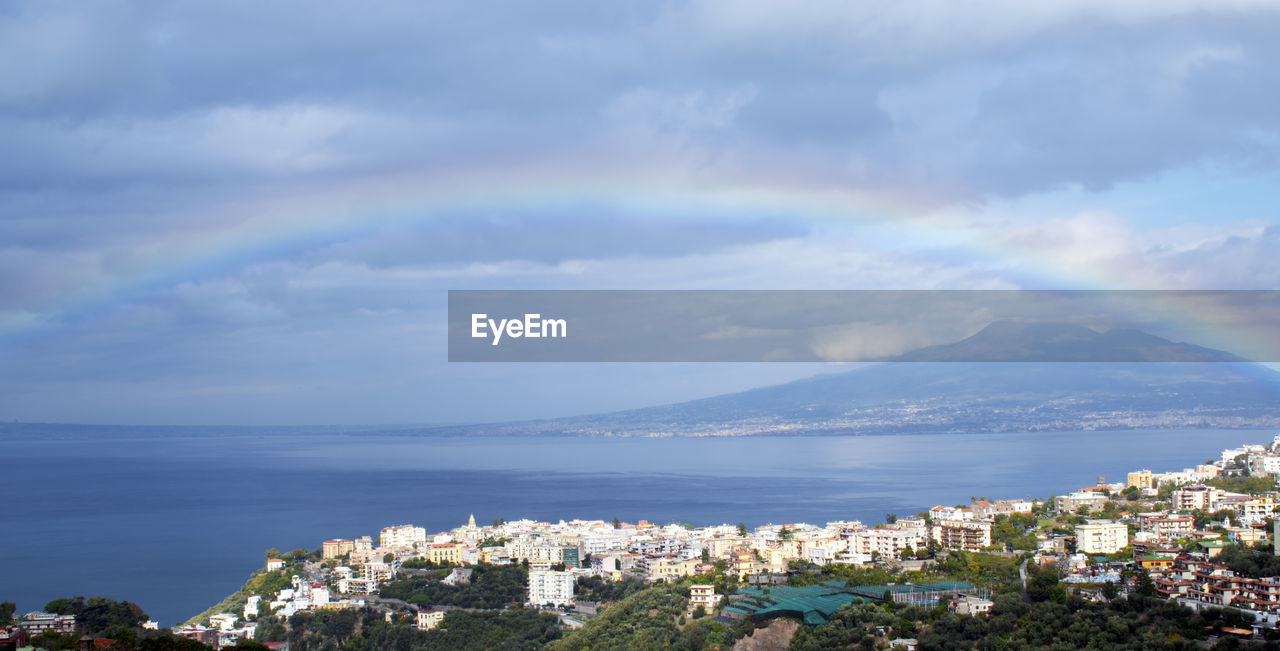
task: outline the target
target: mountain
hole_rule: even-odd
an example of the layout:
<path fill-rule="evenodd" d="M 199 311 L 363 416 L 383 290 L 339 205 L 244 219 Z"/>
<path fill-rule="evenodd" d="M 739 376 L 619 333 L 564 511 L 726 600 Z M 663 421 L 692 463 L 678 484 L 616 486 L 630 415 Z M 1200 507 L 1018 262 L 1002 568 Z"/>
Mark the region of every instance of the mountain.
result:
<path fill-rule="evenodd" d="M 974 335 L 955 343 L 923 348 L 889 359 L 901 362 L 1242 362 L 1246 360 L 1226 352 L 1169 340 L 1134 329 L 1117 329 L 1101 332 L 1076 324 L 999 321 L 989 325 Z"/>
<path fill-rule="evenodd" d="M 737 393 L 669 405 L 563 419 L 438 428 L 422 431 L 446 435 L 723 436 L 766 435 L 839 435 L 881 433 L 1051 431 L 1145 428 L 1280 428 L 1280 373 L 1221 351 L 1171 341 L 1136 330 L 1113 330 L 1101 333 L 1078 325 L 996 322 L 965 340 L 906 353 L 887 363 L 859 365 L 853 370 Z"/>

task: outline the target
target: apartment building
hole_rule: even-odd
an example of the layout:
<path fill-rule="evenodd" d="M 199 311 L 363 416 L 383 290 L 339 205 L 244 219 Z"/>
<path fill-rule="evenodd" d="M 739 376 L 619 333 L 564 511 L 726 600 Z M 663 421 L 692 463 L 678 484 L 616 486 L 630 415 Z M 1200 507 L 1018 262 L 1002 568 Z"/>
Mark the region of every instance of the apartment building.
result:
<path fill-rule="evenodd" d="M 944 549 L 953 550 L 979 551 L 992 545 L 991 523 L 986 521 L 940 521 L 934 523 L 930 528 L 930 537 Z"/>
<path fill-rule="evenodd" d="M 852 533 L 849 538 L 849 551 L 856 554 L 877 555 L 881 558 L 898 558 L 904 549 L 918 550 L 927 547 L 927 531 L 922 527 L 886 527 L 866 529 Z"/>
<path fill-rule="evenodd" d="M 1108 554 L 1117 552 L 1128 546 L 1129 542 L 1127 525 L 1109 520 L 1090 520 L 1085 524 L 1077 525 L 1075 529 L 1077 551 L 1086 554 Z"/>
<path fill-rule="evenodd" d="M 712 612 L 718 604 L 720 596 L 715 593 L 713 585 L 701 584 L 695 584 L 690 587 L 690 595 L 691 607 L 696 608 L 701 605 L 708 612 Z"/>
<path fill-rule="evenodd" d="M 1086 507 L 1089 512 L 1101 510 L 1109 499 L 1108 495 L 1095 491 L 1078 491 L 1067 495 L 1055 497 L 1055 508 L 1060 512 L 1076 513 L 1081 507 Z"/>
<path fill-rule="evenodd" d="M 1153 473 L 1148 468 L 1127 474 L 1126 488 L 1151 489 L 1156 487 Z"/>
<path fill-rule="evenodd" d="M 431 562 L 439 564 L 462 564 L 464 560 L 464 553 L 467 548 L 466 545 L 454 543 L 438 543 L 429 545 L 422 550 L 425 558 Z"/>
<path fill-rule="evenodd" d="M 1191 515 L 1181 514 L 1139 514 L 1140 529 L 1151 534 L 1155 539 L 1165 542 L 1188 536 L 1194 529 L 1194 520 Z"/>
<path fill-rule="evenodd" d="M 1182 555 L 1175 560 L 1173 567 L 1152 577 L 1158 594 L 1166 598 L 1175 597 L 1179 603 L 1198 609 L 1209 607 L 1221 607 L 1232 606 L 1272 614 L 1280 613 L 1280 577 L 1266 577 L 1255 579 L 1237 575 L 1224 566 Z"/>
<path fill-rule="evenodd" d="M 425 610 L 417 612 L 416 619 L 416 628 L 425 631 L 435 629 L 443 620 L 446 612 L 442 610 Z"/>
<path fill-rule="evenodd" d="M 343 539 L 335 539 L 331 540 L 327 540 L 322 543 L 322 555 L 324 559 L 340 558 L 352 552 L 355 548 L 354 541 Z"/>
<path fill-rule="evenodd" d="M 1177 511 L 1203 510 L 1211 512 L 1217 510 L 1219 500 L 1224 492 L 1219 489 L 1204 485 L 1194 484 L 1181 487 L 1172 492 L 1171 499 L 1172 508 Z"/>
<path fill-rule="evenodd" d="M 1219 508 L 1230 508 L 1237 513 L 1243 524 L 1263 524 L 1267 518 L 1272 516 L 1272 512 L 1275 505 L 1272 497 L 1268 496 L 1257 497 L 1230 493 L 1224 493 L 1219 498 Z"/>
<path fill-rule="evenodd" d="M 533 563 L 530 568 L 528 579 L 528 602 L 534 606 L 561 606 L 572 605 L 575 578 L 572 572 L 551 570 L 548 563 Z"/>
<path fill-rule="evenodd" d="M 660 557 L 647 557 L 640 562 L 640 567 L 652 580 L 663 579 L 670 581 L 686 576 L 692 576 L 696 574 L 696 568 L 699 563 L 698 559 L 684 559 L 668 556 Z"/>
<path fill-rule="evenodd" d="M 380 532 L 380 546 L 395 549 L 411 549 L 417 544 L 426 544 L 426 533 L 424 528 L 407 524 L 383 528 Z"/>

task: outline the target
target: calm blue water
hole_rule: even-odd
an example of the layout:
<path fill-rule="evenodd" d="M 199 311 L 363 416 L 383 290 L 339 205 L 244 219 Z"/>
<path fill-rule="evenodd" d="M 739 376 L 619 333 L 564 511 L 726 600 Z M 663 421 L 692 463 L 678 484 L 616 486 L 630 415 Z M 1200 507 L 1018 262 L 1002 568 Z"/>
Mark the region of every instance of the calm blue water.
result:
<path fill-rule="evenodd" d="M 165 626 L 193 616 L 238 588 L 269 547 L 315 549 L 325 538 L 375 535 L 382 526 L 411 522 L 436 532 L 464 524 L 470 512 L 483 524 L 496 516 L 553 520 L 587 518 L 713 523 L 824 522 L 843 518 L 879 522 L 887 512 L 911 514 L 933 505 L 967 502 L 970 496 L 1046 496 L 1093 484 L 1100 473 L 1115 481 L 1132 469 L 1173 470 L 1218 457 L 1221 448 L 1271 441 L 1271 431 L 1139 431 L 1072 433 L 708 439 L 437 438 L 321 432 L 215 433 L 172 437 L 134 436 L 125 431 L 0 438 L 0 600 L 16 600 L 20 612 L 36 609 L 55 597 L 101 595 L 134 601 Z"/>

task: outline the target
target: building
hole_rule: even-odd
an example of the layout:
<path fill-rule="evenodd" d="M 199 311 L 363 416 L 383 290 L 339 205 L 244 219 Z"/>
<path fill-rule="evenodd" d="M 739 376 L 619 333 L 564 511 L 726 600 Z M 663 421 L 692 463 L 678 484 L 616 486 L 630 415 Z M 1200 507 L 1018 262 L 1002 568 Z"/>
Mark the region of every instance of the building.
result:
<path fill-rule="evenodd" d="M 360 578 L 377 581 L 389 581 L 394 578 L 398 567 L 398 563 L 373 562 L 365 563 L 360 566 Z"/>
<path fill-rule="evenodd" d="M 1246 524 L 1263 524 L 1267 518 L 1272 516 L 1273 509 L 1275 505 L 1272 497 L 1268 496 L 1255 497 L 1251 496 L 1236 495 L 1228 493 L 1220 496 L 1220 507 L 1225 508 L 1230 508 L 1236 511 L 1242 522 Z"/>
<path fill-rule="evenodd" d="M 1172 568 L 1160 573 L 1151 575 L 1158 595 L 1168 598 L 1176 598 L 1178 602 L 1198 610 L 1203 608 L 1233 606 L 1257 612 L 1273 614 L 1280 613 L 1280 577 L 1266 577 L 1255 579 L 1239 576 L 1224 566 L 1182 555 L 1177 558 Z"/>
<path fill-rule="evenodd" d="M 445 611 L 441 610 L 428 610 L 424 611 L 419 611 L 416 616 L 416 628 L 423 631 L 435 629 L 442 621 L 445 615 Z"/>
<path fill-rule="evenodd" d="M 1126 488 L 1136 488 L 1144 490 L 1155 488 L 1155 483 L 1153 473 L 1148 469 L 1127 473 Z"/>
<path fill-rule="evenodd" d="M 322 553 L 323 559 L 327 559 L 340 558 L 354 551 L 354 542 L 346 539 L 336 539 L 332 540 L 327 540 L 322 543 Z"/>
<path fill-rule="evenodd" d="M 943 520 L 972 520 L 974 517 L 973 509 L 965 507 L 949 507 L 940 505 L 936 505 L 929 510 L 930 519 L 935 522 Z"/>
<path fill-rule="evenodd" d="M 528 578 L 528 602 L 534 606 L 568 606 L 573 604 L 573 592 L 575 580 L 572 572 L 551 570 L 548 563 L 536 563 L 531 566 Z"/>
<path fill-rule="evenodd" d="M 930 537 L 937 542 L 944 549 L 952 550 L 979 551 L 992 545 L 991 528 L 991 523 L 984 521 L 973 521 L 948 520 L 935 522 L 930 528 Z"/>
<path fill-rule="evenodd" d="M 505 544 L 506 556 L 514 560 L 527 560 L 531 563 L 565 564 L 570 567 L 577 567 L 580 563 L 581 557 L 578 546 L 572 545 L 553 544 L 543 540 L 532 540 L 528 541 L 511 541 Z"/>
<path fill-rule="evenodd" d="M 958 615 L 968 615 L 972 616 L 983 615 L 989 615 L 993 605 L 993 601 L 974 595 L 961 595 L 951 600 L 947 608 L 952 612 Z"/>
<path fill-rule="evenodd" d="M 272 558 L 266 560 L 266 569 L 269 571 L 274 571 L 278 570 L 283 569 L 284 565 L 284 560 L 276 558 Z"/>
<path fill-rule="evenodd" d="M 378 590 L 378 582 L 376 579 L 354 578 L 342 578 L 337 581 L 337 587 L 339 592 L 344 594 L 361 595 L 369 595 L 376 594 Z"/>
<path fill-rule="evenodd" d="M 1177 511 L 1201 510 L 1211 512 L 1218 509 L 1218 502 L 1223 491 L 1206 485 L 1193 484 L 1178 488 L 1171 494 L 1172 508 Z"/>
<path fill-rule="evenodd" d="M 1089 512 L 1101 510 L 1109 499 L 1107 495 L 1099 491 L 1078 491 L 1068 495 L 1055 497 L 1055 507 L 1060 512 L 1076 513 L 1083 507 Z"/>
<path fill-rule="evenodd" d="M 426 559 L 437 564 L 450 564 L 457 565 L 462 564 L 463 558 L 463 554 L 466 549 L 465 545 L 453 543 L 430 544 L 424 551 Z"/>
<path fill-rule="evenodd" d="M 53 631 L 61 633 L 73 633 L 76 629 L 76 618 L 72 615 L 60 615 L 43 612 L 32 612 L 25 615 L 19 626 L 32 635 L 37 635 L 45 631 Z"/>
<path fill-rule="evenodd" d="M 696 574 L 696 568 L 700 561 L 696 559 L 683 559 L 671 557 L 646 557 L 640 564 L 640 569 L 646 572 L 650 580 L 664 579 L 669 581 Z"/>
<path fill-rule="evenodd" d="M 229 631 L 235 628 L 235 625 L 239 618 L 235 613 L 219 613 L 209 617 L 209 622 L 210 626 L 217 628 L 222 631 Z"/>
<path fill-rule="evenodd" d="M 899 526 L 867 529 L 855 532 L 849 536 L 849 552 L 857 554 L 876 555 L 881 559 L 898 558 L 905 549 L 918 550 L 927 547 L 928 530 L 924 527 L 908 526 L 899 521 Z"/>
<path fill-rule="evenodd" d="M 407 524 L 383 528 L 380 532 L 380 546 L 395 549 L 411 549 L 417 544 L 426 544 L 426 533 L 424 528 Z"/>
<path fill-rule="evenodd" d="M 10 627 L 8 628 L 0 628 L 0 651 L 10 651 L 27 647 L 26 631 L 20 627 Z"/>
<path fill-rule="evenodd" d="M 1146 514 L 1139 514 L 1140 525 L 1142 530 L 1150 533 L 1157 540 L 1167 542 L 1188 536 L 1194 529 L 1194 519 L 1191 515 L 1181 514 L 1158 515 Z"/>
<path fill-rule="evenodd" d="M 456 568 L 447 576 L 441 580 L 442 584 L 453 586 L 469 584 L 470 583 L 473 570 L 464 568 Z"/>
<path fill-rule="evenodd" d="M 1109 520 L 1090 520 L 1085 524 L 1077 525 L 1075 529 L 1077 552 L 1088 554 L 1108 554 L 1117 552 L 1129 545 L 1127 525 Z"/>
<path fill-rule="evenodd" d="M 243 610 L 243 619 L 248 620 L 254 618 L 257 616 L 262 597 L 258 595 L 250 595 L 246 600 Z"/>
<path fill-rule="evenodd" d="M 709 613 L 715 609 L 719 601 L 720 596 L 715 593 L 713 585 L 703 584 L 695 584 L 690 586 L 690 596 L 691 606 L 694 608 L 701 606 Z"/>

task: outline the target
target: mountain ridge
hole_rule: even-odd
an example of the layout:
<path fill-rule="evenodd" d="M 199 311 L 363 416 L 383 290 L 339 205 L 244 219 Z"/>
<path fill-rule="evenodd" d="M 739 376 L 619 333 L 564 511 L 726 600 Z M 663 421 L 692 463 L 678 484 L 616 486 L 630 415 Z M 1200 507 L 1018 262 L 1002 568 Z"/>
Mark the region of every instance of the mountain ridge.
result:
<path fill-rule="evenodd" d="M 1116 328 L 1102 333 L 1077 324 L 997 322 L 958 342 L 918 349 L 882 362 L 864 364 L 850 371 L 823 374 L 791 382 L 666 405 L 564 418 L 433 428 L 430 433 L 452 435 L 717 436 L 1023 431 L 1068 431 L 1139 428 L 1280 428 L 1280 374 L 1227 352 L 1169 340 L 1138 330 Z M 1102 358 L 1128 361 L 1089 361 Z"/>

